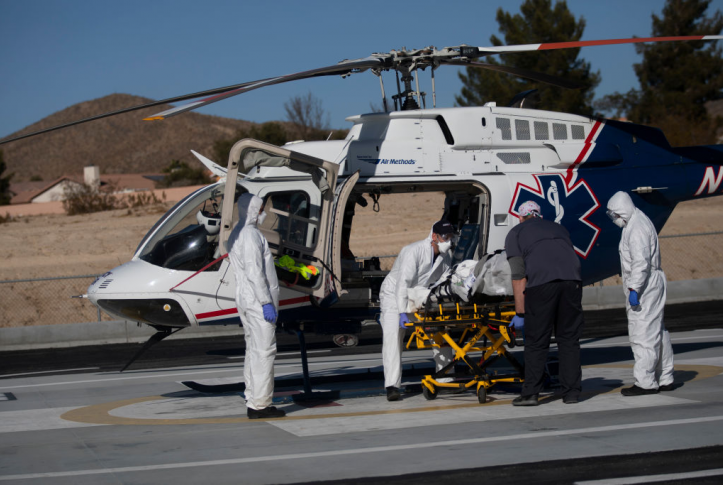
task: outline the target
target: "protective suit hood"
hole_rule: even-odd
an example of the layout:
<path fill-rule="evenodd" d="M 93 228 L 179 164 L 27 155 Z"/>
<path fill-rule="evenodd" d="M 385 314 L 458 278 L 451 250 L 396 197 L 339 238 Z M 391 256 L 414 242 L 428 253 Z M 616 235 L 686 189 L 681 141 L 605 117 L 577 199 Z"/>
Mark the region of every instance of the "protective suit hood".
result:
<path fill-rule="evenodd" d="M 629 223 L 636 209 L 635 205 L 629 195 L 625 192 L 619 191 L 612 196 L 608 202 L 607 209 L 621 216 L 620 217 Z"/>
<path fill-rule="evenodd" d="M 257 196 L 249 193 L 244 193 L 239 198 L 237 203 L 238 209 L 239 221 L 245 221 L 244 226 L 252 224 L 256 225 L 258 220 L 259 212 L 263 205 L 263 200 Z"/>

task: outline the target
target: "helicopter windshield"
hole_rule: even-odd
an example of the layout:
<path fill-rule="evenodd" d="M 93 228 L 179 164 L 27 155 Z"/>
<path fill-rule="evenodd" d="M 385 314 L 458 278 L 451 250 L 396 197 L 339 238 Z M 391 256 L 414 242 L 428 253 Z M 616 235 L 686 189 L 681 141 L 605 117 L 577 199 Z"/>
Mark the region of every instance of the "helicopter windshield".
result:
<path fill-rule="evenodd" d="M 154 227 L 144 238 L 136 254 L 138 258 L 151 264 L 172 270 L 199 271 L 221 256 L 218 242 L 220 229 L 225 183 L 208 186 L 193 193 L 174 206 Z M 219 270 L 220 261 L 206 270 L 212 271 Z M 245 189 L 237 186 L 235 200 Z"/>

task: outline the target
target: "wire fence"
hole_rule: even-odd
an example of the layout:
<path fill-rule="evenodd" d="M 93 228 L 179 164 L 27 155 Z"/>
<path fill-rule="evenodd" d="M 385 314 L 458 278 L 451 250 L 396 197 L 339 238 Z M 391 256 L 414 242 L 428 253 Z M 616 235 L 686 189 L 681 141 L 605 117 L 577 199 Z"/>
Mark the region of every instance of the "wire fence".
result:
<path fill-rule="evenodd" d="M 75 323 L 112 320 L 109 316 L 103 313 L 86 299 L 73 297 L 85 294 L 88 288 L 98 275 L 81 275 L 57 277 L 0 281 L 0 327 L 15 327 L 69 323 Z M 702 233 L 659 236 L 663 268 L 669 281 L 713 278 L 723 276 L 723 232 L 708 232 Z M 390 269 L 396 257 L 395 255 L 379 256 L 382 270 Z M 621 285 L 620 277 L 611 277 L 598 284 L 603 285 Z"/>

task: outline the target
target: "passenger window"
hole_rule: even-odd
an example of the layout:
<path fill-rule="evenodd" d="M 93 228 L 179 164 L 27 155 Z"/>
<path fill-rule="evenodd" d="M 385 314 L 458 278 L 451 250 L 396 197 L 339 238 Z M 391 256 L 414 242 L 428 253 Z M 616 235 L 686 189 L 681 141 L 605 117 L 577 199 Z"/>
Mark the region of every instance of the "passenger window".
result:
<path fill-rule="evenodd" d="M 568 138 L 567 131 L 567 125 L 559 123 L 553 123 L 553 135 L 555 140 L 565 140 Z"/>
<path fill-rule="evenodd" d="M 572 138 L 578 140 L 584 140 L 585 136 L 584 127 L 580 125 L 571 125 L 571 128 Z"/>
<path fill-rule="evenodd" d="M 315 246 L 318 220 L 310 218 L 310 200 L 307 193 L 303 191 L 273 192 L 265 198 L 265 211 L 268 216 L 260 228 L 278 233 L 281 240 L 287 243 L 311 248 Z"/>
<path fill-rule="evenodd" d="M 510 119 L 505 118 L 501 118 L 497 117 L 496 122 L 497 129 L 501 130 L 501 136 L 503 140 L 512 140 L 511 131 L 511 124 Z"/>
<path fill-rule="evenodd" d="M 534 121 L 535 140 L 549 140 L 549 126 L 547 122 L 542 122 Z"/>
<path fill-rule="evenodd" d="M 515 122 L 516 136 L 518 140 L 530 140 L 530 128 L 529 121 L 516 119 Z"/>

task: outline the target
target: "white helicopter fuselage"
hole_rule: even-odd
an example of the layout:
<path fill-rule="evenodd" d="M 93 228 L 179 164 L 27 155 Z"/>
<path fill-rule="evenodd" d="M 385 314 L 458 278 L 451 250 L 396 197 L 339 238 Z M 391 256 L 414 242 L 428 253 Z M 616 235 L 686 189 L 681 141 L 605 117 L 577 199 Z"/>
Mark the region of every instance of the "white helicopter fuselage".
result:
<path fill-rule="evenodd" d="M 172 208 L 146 236 L 131 260 L 99 278 L 87 291 L 91 301 L 116 317 L 169 327 L 239 323 L 235 302 L 235 277 L 226 259 L 203 271 L 199 262 L 189 268 L 176 265 L 167 234 L 191 241 L 200 226 L 191 224 L 179 231 L 168 231 L 197 210 L 200 204 L 225 190 L 227 200 L 234 189 L 251 192 L 267 200 L 266 210 L 277 215 L 276 225 L 263 229 L 277 258 L 287 254 L 297 262 L 314 265 L 321 272 L 316 281 L 293 280 L 281 285 L 280 313 L 299 316 L 299 308 L 314 308 L 335 289 L 340 301 L 331 308 L 376 308 L 374 283 L 366 287 L 364 282 L 384 277 L 382 272 L 343 269 L 339 255 L 342 215 L 350 194 L 429 192 L 446 192 L 444 217 L 450 218 L 462 235 L 454 258 L 470 259 L 503 248 L 507 232 L 518 223 L 516 208 L 526 200 L 536 200 L 542 208 L 543 216 L 569 228 L 575 249 L 583 261 L 583 281 L 587 284 L 617 273 L 616 250 L 620 232 L 606 224 L 598 210 L 615 190 L 640 191 L 652 171 L 621 171 L 626 162 L 670 155 L 657 145 L 638 138 L 652 134 L 646 130 L 631 136 L 620 123 L 568 114 L 528 109 L 496 107 L 493 102 L 481 107 L 418 110 L 360 115 L 347 118 L 354 124 L 344 141 L 294 142 L 280 148 L 258 143 L 249 148 L 241 140 L 229 159 L 228 179 L 199 190 Z M 659 230 L 677 201 L 692 197 L 694 193 L 677 195 L 673 186 L 664 212 L 651 202 L 652 217 Z M 315 161 L 306 172 L 277 160 L 304 156 Z M 268 154 L 268 160 L 246 161 L 244 149 Z M 221 241 L 205 264 L 222 255 L 225 242 L 222 228 Z M 326 176 L 327 189 L 309 174 L 318 169 Z M 232 168 L 240 164 L 244 179 L 237 181 Z M 289 197 L 304 201 L 292 211 Z M 342 280 L 355 282 L 347 288 Z M 617 128 L 605 128 L 612 122 Z"/>

